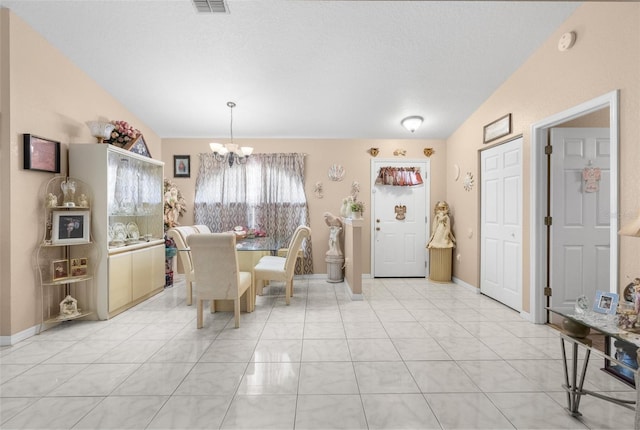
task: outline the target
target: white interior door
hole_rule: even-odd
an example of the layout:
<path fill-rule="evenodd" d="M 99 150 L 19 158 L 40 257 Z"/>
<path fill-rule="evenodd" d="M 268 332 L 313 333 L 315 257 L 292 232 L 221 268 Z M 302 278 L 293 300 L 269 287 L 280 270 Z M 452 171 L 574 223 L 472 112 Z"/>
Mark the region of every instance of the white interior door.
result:
<path fill-rule="evenodd" d="M 519 311 L 522 307 L 522 137 L 510 142 L 481 151 L 481 292 Z"/>
<path fill-rule="evenodd" d="M 425 277 L 427 272 L 427 249 L 426 251 L 428 216 L 428 195 L 430 176 L 428 160 L 413 161 L 381 160 L 372 160 L 372 211 L 373 265 L 373 277 Z M 419 167 L 423 181 L 423 185 L 409 186 L 375 185 L 375 180 L 381 167 Z M 399 219 L 395 210 L 395 206 L 406 206 L 406 211 L 403 219 Z"/>
<path fill-rule="evenodd" d="M 551 143 L 553 150 L 551 157 L 551 200 L 552 204 L 551 251 L 550 266 L 552 295 L 551 302 L 553 306 L 572 306 L 578 296 L 585 295 L 592 301 L 597 289 L 609 291 L 610 263 L 610 137 L 609 128 L 552 128 L 551 133 Z M 588 168 L 599 169 L 600 177 L 593 187 L 586 184 L 583 175 Z"/>

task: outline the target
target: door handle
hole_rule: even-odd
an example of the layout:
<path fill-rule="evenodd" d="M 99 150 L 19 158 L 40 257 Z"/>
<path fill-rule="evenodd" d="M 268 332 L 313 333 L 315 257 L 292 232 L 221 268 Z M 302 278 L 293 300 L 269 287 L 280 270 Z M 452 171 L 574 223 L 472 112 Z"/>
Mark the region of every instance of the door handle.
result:
<path fill-rule="evenodd" d="M 380 223 L 380 219 L 376 219 L 376 223 Z"/>
<path fill-rule="evenodd" d="M 380 231 L 380 227 L 376 227 L 376 231 Z"/>

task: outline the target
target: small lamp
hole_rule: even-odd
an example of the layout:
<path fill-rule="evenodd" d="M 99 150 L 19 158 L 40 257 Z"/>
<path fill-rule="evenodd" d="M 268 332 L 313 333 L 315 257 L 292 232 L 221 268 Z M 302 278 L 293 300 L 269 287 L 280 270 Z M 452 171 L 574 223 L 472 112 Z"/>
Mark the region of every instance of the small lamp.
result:
<path fill-rule="evenodd" d="M 89 128 L 93 137 L 97 138 L 98 143 L 103 143 L 103 139 L 109 139 L 113 130 L 115 126 L 109 122 L 101 121 L 87 121 L 86 124 Z"/>
<path fill-rule="evenodd" d="M 419 116 L 410 116 L 403 119 L 402 118 L 401 125 L 404 127 L 412 133 L 419 128 L 423 121 L 423 117 Z"/>

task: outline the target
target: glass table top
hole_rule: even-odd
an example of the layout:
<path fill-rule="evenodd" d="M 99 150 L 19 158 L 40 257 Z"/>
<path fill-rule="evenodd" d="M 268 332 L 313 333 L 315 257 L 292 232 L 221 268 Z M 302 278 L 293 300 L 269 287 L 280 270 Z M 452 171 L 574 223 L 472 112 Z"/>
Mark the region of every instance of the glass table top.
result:
<path fill-rule="evenodd" d="M 585 310 L 579 313 L 575 308 L 569 307 L 548 307 L 547 309 L 551 312 L 589 327 L 592 329 L 614 338 L 640 346 L 640 333 L 635 330 L 626 330 L 617 326 L 617 315 L 604 314 L 591 310 Z"/>

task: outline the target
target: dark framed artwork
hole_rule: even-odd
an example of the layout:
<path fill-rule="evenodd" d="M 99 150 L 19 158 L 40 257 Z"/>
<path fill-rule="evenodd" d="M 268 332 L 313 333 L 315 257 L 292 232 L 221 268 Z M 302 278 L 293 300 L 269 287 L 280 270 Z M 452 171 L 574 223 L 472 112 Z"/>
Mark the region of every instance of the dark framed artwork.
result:
<path fill-rule="evenodd" d="M 174 155 L 174 177 L 190 177 L 190 155 Z"/>
<path fill-rule="evenodd" d="M 484 126 L 483 131 L 483 143 L 488 143 L 507 135 L 511 133 L 511 129 L 512 125 L 511 120 L 511 113 L 506 115 Z"/>
<path fill-rule="evenodd" d="M 90 211 L 53 211 L 52 216 L 52 232 L 51 239 L 53 245 L 77 244 L 90 243 Z"/>
<path fill-rule="evenodd" d="M 137 138 L 131 141 L 124 146 L 123 149 L 130 151 L 137 154 L 152 158 L 142 134 L 140 134 Z"/>
<path fill-rule="evenodd" d="M 60 173 L 60 154 L 61 148 L 59 142 L 43 138 L 30 134 L 23 134 L 24 154 L 24 169 L 56 173 Z"/>

